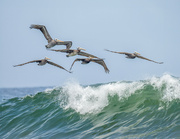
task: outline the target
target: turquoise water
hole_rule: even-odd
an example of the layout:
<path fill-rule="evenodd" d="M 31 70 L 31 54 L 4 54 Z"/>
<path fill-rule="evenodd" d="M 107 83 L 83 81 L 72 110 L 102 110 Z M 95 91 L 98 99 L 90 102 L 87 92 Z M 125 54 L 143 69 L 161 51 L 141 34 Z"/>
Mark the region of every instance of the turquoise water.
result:
<path fill-rule="evenodd" d="M 1 100 L 0 109 L 1 113 L 0 118 L 0 128 L 1 126 L 0 134 L 1 138 L 9 139 L 30 138 L 51 138 L 55 139 L 64 138 L 180 138 L 180 78 L 173 77 L 169 75 L 164 75 L 161 77 L 153 77 L 146 80 L 129 82 L 123 81 L 101 84 L 83 86 L 76 82 L 69 82 L 60 87 L 34 88 L 12 88 L 0 89 L 3 100 Z"/>

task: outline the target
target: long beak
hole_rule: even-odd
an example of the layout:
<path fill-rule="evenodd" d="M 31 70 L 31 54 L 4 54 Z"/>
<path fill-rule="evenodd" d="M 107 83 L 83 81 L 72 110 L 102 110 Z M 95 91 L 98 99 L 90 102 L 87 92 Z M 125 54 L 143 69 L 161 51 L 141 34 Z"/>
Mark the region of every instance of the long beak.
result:
<path fill-rule="evenodd" d="M 135 53 L 135 54 L 140 55 L 142 55 L 140 53 L 136 52 Z"/>
<path fill-rule="evenodd" d="M 47 60 L 52 60 L 50 58 L 46 57 L 44 58 Z"/>
<path fill-rule="evenodd" d="M 79 49 L 82 50 L 86 51 L 86 49 L 82 48 Z"/>
<path fill-rule="evenodd" d="M 58 39 L 56 39 L 56 42 L 64 42 Z"/>

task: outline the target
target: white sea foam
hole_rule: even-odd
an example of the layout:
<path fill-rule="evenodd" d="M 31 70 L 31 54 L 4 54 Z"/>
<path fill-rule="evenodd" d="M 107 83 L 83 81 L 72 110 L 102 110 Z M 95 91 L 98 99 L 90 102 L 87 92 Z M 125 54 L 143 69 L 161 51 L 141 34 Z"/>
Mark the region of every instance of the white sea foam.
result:
<path fill-rule="evenodd" d="M 108 97 L 109 96 L 111 96 L 118 95 L 119 99 L 127 98 L 136 92 L 136 91 L 141 89 L 143 94 L 143 92 L 144 86 L 148 85 L 152 85 L 154 88 L 160 90 L 158 91 L 162 93 L 162 100 L 169 101 L 171 101 L 175 99 L 180 99 L 180 79 L 176 78 L 173 77 L 167 74 L 166 74 L 161 77 L 153 77 L 149 79 L 144 81 L 124 82 L 107 83 L 107 84 L 96 86 L 98 87 L 92 86 L 88 86 L 84 87 L 80 85 L 77 81 L 69 81 L 61 88 L 62 90 L 60 94 L 60 98 L 65 98 L 67 99 L 63 99 L 61 106 L 63 106 L 63 108 L 68 109 L 70 108 L 82 114 L 91 113 L 95 113 L 99 112 L 105 107 L 109 104 Z"/>
<path fill-rule="evenodd" d="M 168 74 L 164 74 L 163 76 L 159 78 L 155 77 L 153 77 L 150 79 L 150 83 L 153 87 L 154 85 L 154 88 L 158 88 L 161 92 L 162 90 L 163 96 L 163 98 L 162 99 L 167 101 L 171 101 L 175 99 L 180 99 L 180 80 L 179 78 L 175 78 L 171 76 Z"/>
<path fill-rule="evenodd" d="M 46 88 L 44 92 L 47 93 L 51 93 L 53 90 L 54 89 L 56 88 L 47 88 L 47 90 Z"/>
<path fill-rule="evenodd" d="M 112 96 L 114 95 L 118 95 L 120 99 L 128 97 L 132 94 L 138 89 L 142 88 L 143 84 L 138 82 L 127 83 L 123 82 L 110 83 L 108 84 L 102 85 L 98 87 L 89 86 L 85 87 L 81 86 L 79 83 L 75 82 L 69 82 L 64 86 L 63 87 L 63 91 L 62 91 L 64 94 L 65 92 L 68 97 L 68 100 L 67 105 L 64 106 L 65 109 L 71 108 L 82 114 L 91 113 L 95 113 L 101 111 L 104 107 L 108 105 L 108 95 Z"/>

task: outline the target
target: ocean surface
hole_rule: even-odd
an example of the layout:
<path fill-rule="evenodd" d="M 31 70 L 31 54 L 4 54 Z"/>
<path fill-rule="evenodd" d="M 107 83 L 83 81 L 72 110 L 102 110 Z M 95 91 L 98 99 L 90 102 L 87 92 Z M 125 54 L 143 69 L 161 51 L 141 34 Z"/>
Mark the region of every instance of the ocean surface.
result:
<path fill-rule="evenodd" d="M 174 77 L 166 74 L 161 77 L 152 77 L 146 80 L 134 81 L 121 81 L 102 84 L 86 85 L 82 85 L 76 82 L 68 82 L 62 86 L 58 87 L 47 87 L 25 88 L 1 88 L 0 91 L 1 96 L 0 105 L 0 138 L 5 139 L 18 139 L 22 138 L 29 139 L 61 139 L 59 138 L 68 139 L 77 139 L 82 138 L 86 139 L 91 138 L 169 138 L 180 138 L 180 78 Z"/>

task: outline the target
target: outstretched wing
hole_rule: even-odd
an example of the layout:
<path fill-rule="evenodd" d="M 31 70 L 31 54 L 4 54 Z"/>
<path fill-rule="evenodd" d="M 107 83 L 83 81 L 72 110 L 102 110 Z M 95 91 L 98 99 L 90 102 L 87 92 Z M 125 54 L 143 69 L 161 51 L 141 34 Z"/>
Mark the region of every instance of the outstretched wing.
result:
<path fill-rule="evenodd" d="M 58 45 L 66 45 L 66 49 L 70 49 L 72 45 L 72 41 L 63 41 L 55 43 Z"/>
<path fill-rule="evenodd" d="M 41 62 L 41 60 L 32 60 L 34 61 L 30 61 L 22 64 L 16 65 L 13 66 L 15 67 L 20 66 L 31 63 L 37 62 Z"/>
<path fill-rule="evenodd" d="M 51 42 L 52 39 L 47 30 L 45 26 L 43 25 L 37 25 L 33 24 L 29 27 L 32 29 L 32 28 L 37 29 L 38 29 L 43 33 L 45 37 L 48 41 L 48 43 Z"/>
<path fill-rule="evenodd" d="M 103 59 L 91 59 L 91 61 L 99 64 L 104 67 L 106 73 L 109 73 L 109 70 L 106 65 Z"/>
<path fill-rule="evenodd" d="M 151 61 L 158 64 L 163 64 L 163 62 L 157 62 L 150 59 L 146 58 L 142 56 L 137 55 L 136 57 L 146 60 Z"/>
<path fill-rule="evenodd" d="M 76 61 L 83 61 L 85 59 L 76 58 L 72 64 L 70 68 L 70 70 L 71 70 L 73 66 Z"/>
<path fill-rule="evenodd" d="M 68 72 L 71 73 L 71 72 L 67 70 L 63 67 L 57 64 L 50 61 L 47 61 L 47 63 L 60 68 L 63 69 Z"/>
<path fill-rule="evenodd" d="M 78 54 L 79 55 L 88 57 L 97 58 L 98 58 L 98 57 L 91 54 L 90 54 L 83 52 L 80 51 Z"/>
<path fill-rule="evenodd" d="M 131 53 L 124 52 L 120 52 L 112 51 L 105 49 L 107 51 L 120 54 L 131 55 Z"/>
<path fill-rule="evenodd" d="M 53 49 L 47 49 L 49 50 L 58 52 L 71 53 L 74 51 L 71 49 L 61 49 L 57 50 Z"/>

